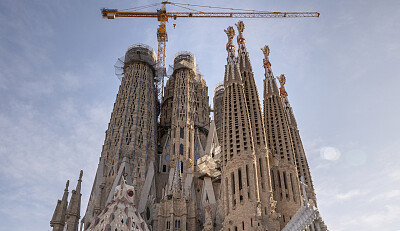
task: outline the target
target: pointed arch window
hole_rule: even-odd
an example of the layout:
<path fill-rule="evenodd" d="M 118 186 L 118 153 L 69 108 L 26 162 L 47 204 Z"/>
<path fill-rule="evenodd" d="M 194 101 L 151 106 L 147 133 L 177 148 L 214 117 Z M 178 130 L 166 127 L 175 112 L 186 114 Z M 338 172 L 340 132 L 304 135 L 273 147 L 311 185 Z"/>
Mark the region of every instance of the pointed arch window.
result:
<path fill-rule="evenodd" d="M 183 154 L 184 149 L 183 144 L 180 144 L 180 145 L 179 151 L 180 155 L 184 155 Z"/>

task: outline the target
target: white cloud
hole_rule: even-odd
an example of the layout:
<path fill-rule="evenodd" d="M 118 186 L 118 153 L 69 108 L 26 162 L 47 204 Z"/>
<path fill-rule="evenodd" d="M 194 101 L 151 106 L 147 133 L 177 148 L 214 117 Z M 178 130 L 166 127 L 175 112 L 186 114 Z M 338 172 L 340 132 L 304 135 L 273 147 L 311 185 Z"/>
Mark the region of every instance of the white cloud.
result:
<path fill-rule="evenodd" d="M 100 153 L 105 130 L 108 122 L 109 106 L 102 104 L 85 105 L 74 103 L 72 99 L 64 102 L 60 102 L 61 106 L 57 113 L 48 115 L 21 101 L 15 101 L 11 110 L 17 116 L 11 116 L 0 111 L 0 126 L 1 130 L 0 137 L 0 157 L 2 161 L 0 168 L 0 191 L 2 195 L 0 202 L 3 206 L 0 210 L 0 214 L 8 218 L 10 224 L 22 224 L 21 216 L 46 222 L 50 219 L 57 201 L 62 196 L 63 185 L 67 179 L 71 180 L 70 190 L 75 187 L 80 168 L 85 171 L 84 177 L 82 206 L 85 208 L 88 196 Z M 40 230 L 39 226 L 31 230 Z M 62 132 L 56 131 L 60 127 Z M 44 223 L 37 223 L 43 227 Z M 55 120 L 57 124 L 50 123 Z M 56 115 L 56 121 L 52 115 Z"/>
<path fill-rule="evenodd" d="M 365 215 L 361 215 L 358 219 L 357 217 L 349 218 L 348 220 L 352 219 L 354 221 L 350 222 L 352 228 L 346 230 L 353 230 L 357 229 L 364 230 L 362 229 L 377 230 L 391 230 L 386 227 L 394 227 L 398 221 L 399 216 L 400 218 L 400 206 L 396 205 L 387 205 L 382 208 L 373 209 L 369 211 Z"/>
<path fill-rule="evenodd" d="M 340 193 L 336 195 L 336 198 L 341 201 L 346 200 L 348 200 L 358 196 L 366 194 L 367 193 L 363 192 L 362 191 L 358 189 L 354 189 L 354 190 L 349 191 L 346 193 Z"/>
<path fill-rule="evenodd" d="M 396 189 L 394 190 L 386 191 L 374 196 L 370 199 L 371 202 L 375 201 L 384 202 L 388 200 L 397 199 L 395 200 L 400 200 L 400 189 Z"/>

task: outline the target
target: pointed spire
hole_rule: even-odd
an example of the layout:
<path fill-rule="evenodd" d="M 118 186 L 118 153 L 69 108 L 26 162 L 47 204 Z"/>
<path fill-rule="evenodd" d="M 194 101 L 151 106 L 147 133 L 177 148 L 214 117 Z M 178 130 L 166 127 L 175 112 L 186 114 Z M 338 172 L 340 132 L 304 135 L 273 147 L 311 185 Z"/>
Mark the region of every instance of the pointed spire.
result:
<path fill-rule="evenodd" d="M 224 31 L 228 37 L 228 42 L 226 46 L 226 50 L 228 51 L 228 61 L 234 58 L 235 56 L 235 47 L 232 42 L 233 39 L 235 35 L 234 27 L 230 26 L 225 30 Z"/>
<path fill-rule="evenodd" d="M 235 24 L 237 28 L 239 33 L 237 37 L 237 40 L 239 48 L 239 52 L 244 50 L 245 51 L 246 51 L 245 42 L 245 40 L 243 36 L 243 32 L 245 28 L 245 26 L 243 22 L 243 21 L 239 20 L 241 21 L 237 21 L 239 22 Z"/>
<path fill-rule="evenodd" d="M 68 190 L 69 184 L 69 180 L 67 180 L 66 185 L 62 199 L 63 200 L 58 200 L 57 205 L 55 210 L 51 222 L 50 220 L 50 224 L 54 231 L 60 230 L 61 231 L 63 229 L 65 222 L 65 216 L 67 208 L 68 202 L 68 194 L 69 194 Z"/>
<path fill-rule="evenodd" d="M 252 68 L 248 52 L 245 45 L 245 40 L 243 34 L 243 32 L 245 28 L 243 21 L 239 21 L 237 22 L 239 23 L 235 24 L 239 33 L 238 34 L 237 38 L 238 48 L 239 46 L 238 53 L 238 62 L 240 69 L 241 72 L 245 71 L 252 72 Z M 248 75 L 247 73 L 244 77 L 242 74 L 242 78 L 244 78 L 245 76 L 249 76 Z"/>
<path fill-rule="evenodd" d="M 69 205 L 68 206 L 67 213 L 66 211 L 67 219 L 68 231 L 77 231 L 78 229 L 80 216 L 81 198 L 82 194 L 81 193 L 81 185 L 83 173 L 81 169 L 77 185 L 75 190 L 72 190 L 72 193 Z"/>
<path fill-rule="evenodd" d="M 226 30 L 224 30 L 228 37 L 228 42 L 226 46 L 228 53 L 227 61 L 227 65 L 225 65 L 225 70 L 224 85 L 227 86 L 232 84 L 233 83 L 237 83 L 241 84 L 242 83 L 238 65 L 237 64 L 237 60 L 235 54 L 235 47 L 232 42 L 233 39 L 235 35 L 235 31 L 233 27 L 229 26 Z"/>
<path fill-rule="evenodd" d="M 261 49 L 264 55 L 263 64 L 263 65 L 265 69 L 265 73 L 268 74 L 266 73 L 270 73 L 272 72 L 271 67 L 271 63 L 269 61 L 270 50 L 268 45 L 266 45 L 262 48 Z"/>
<path fill-rule="evenodd" d="M 282 74 L 276 79 L 278 79 L 281 87 L 279 88 L 280 92 L 280 97 L 283 99 L 287 98 L 288 95 L 286 91 L 284 85 L 285 87 L 286 82 L 286 78 L 284 74 Z M 283 102 L 286 104 L 286 101 Z"/>
<path fill-rule="evenodd" d="M 279 95 L 279 93 L 276 81 L 274 76 L 273 75 L 271 67 L 271 64 L 269 60 L 270 48 L 266 45 L 262 48 L 261 49 L 264 55 L 263 64 L 265 71 L 264 90 L 264 97 L 270 95 Z"/>
<path fill-rule="evenodd" d="M 293 110 L 289 102 L 288 98 L 288 94 L 285 89 L 286 79 L 285 75 L 283 74 L 282 74 L 278 77 L 277 77 L 279 81 L 281 87 L 279 88 L 280 92 L 280 96 L 283 104 L 286 110 L 288 118 L 288 121 L 290 125 L 296 127 L 297 129 L 297 123 L 294 115 Z"/>

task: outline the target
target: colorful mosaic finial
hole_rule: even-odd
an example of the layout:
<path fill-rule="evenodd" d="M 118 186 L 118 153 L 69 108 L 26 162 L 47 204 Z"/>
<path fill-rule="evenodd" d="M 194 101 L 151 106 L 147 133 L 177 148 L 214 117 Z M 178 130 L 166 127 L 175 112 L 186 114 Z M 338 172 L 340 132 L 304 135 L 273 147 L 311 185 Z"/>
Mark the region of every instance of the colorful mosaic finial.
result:
<path fill-rule="evenodd" d="M 235 51 L 235 47 L 232 42 L 232 41 L 235 35 L 234 27 L 230 26 L 225 30 L 224 30 L 228 37 L 228 42 L 226 46 L 226 50 L 232 55 L 233 53 L 233 56 Z"/>
<path fill-rule="evenodd" d="M 286 98 L 288 95 L 286 91 L 284 86 L 286 83 L 286 78 L 284 74 L 282 74 L 278 77 L 277 77 L 279 81 L 281 86 L 280 89 L 280 97 L 282 98 Z"/>
<path fill-rule="evenodd" d="M 261 49 L 266 59 L 267 57 L 268 59 L 270 52 L 270 50 L 268 45 L 266 45 L 262 48 Z"/>
<path fill-rule="evenodd" d="M 240 49 L 244 49 L 244 46 L 245 40 L 243 36 L 243 32 L 245 28 L 245 26 L 243 22 L 244 21 L 237 21 L 239 22 L 235 24 L 237 28 L 239 33 L 237 37 L 237 41 L 239 45 L 239 47 Z"/>
<path fill-rule="evenodd" d="M 269 60 L 270 49 L 269 49 L 268 45 L 266 45 L 262 48 L 261 49 L 264 55 L 263 64 L 264 67 L 266 71 L 266 73 L 272 73 L 271 66 L 271 64 Z"/>
<path fill-rule="evenodd" d="M 224 30 L 227 35 L 229 40 L 232 40 L 234 38 L 235 34 L 234 28 L 231 26 L 228 27 L 228 28 Z"/>
<path fill-rule="evenodd" d="M 285 87 L 284 86 L 286 83 L 286 78 L 284 74 L 282 74 L 278 77 L 277 77 L 280 83 L 281 87 Z"/>
<path fill-rule="evenodd" d="M 245 27 L 244 23 L 242 22 L 244 21 L 239 20 L 241 21 L 237 21 L 239 22 L 235 24 L 240 34 L 241 33 L 244 31 Z"/>

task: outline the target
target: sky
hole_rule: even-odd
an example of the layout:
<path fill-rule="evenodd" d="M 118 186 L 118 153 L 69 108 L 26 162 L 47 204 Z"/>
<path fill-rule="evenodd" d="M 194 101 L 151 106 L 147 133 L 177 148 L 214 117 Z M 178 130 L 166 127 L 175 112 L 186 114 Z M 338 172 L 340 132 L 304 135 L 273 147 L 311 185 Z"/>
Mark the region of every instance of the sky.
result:
<path fill-rule="evenodd" d="M 244 34 L 261 100 L 264 74 L 261 47 L 268 44 L 271 50 L 270 59 L 275 76 L 285 73 L 287 80 L 286 89 L 297 120 L 313 179 L 319 210 L 329 229 L 334 231 L 357 230 L 371 231 L 375 230 L 400 231 L 400 124 L 399 120 L 400 52 L 400 2 L 396 0 L 375 1 L 371 0 L 286 0 L 254 0 L 242 1 L 180 0 L 184 3 L 236 8 L 275 11 L 318 11 L 322 15 L 318 18 L 274 19 L 243 19 L 246 27 Z M 104 140 L 107 127 L 120 82 L 114 73 L 114 64 L 132 44 L 143 43 L 157 49 L 156 30 L 158 23 L 156 19 L 126 18 L 108 20 L 101 17 L 100 8 L 124 9 L 156 3 L 158 1 L 98 0 L 77 1 L 43 0 L 1 0 L 0 5 L 0 220 L 0 231 L 51 230 L 49 224 L 58 199 L 62 197 L 66 180 L 70 180 L 70 190 L 75 188 L 80 170 L 84 171 L 82 187 L 82 217 L 85 210 Z M 227 40 L 224 29 L 235 24 L 239 19 L 197 19 L 189 18 L 168 22 L 167 65 L 172 64 L 174 54 L 180 51 L 189 51 L 193 53 L 208 85 L 211 105 L 214 86 L 223 79 L 227 53 L 225 47 Z M 184 10 L 169 5 L 167 10 L 178 11 Z"/>

